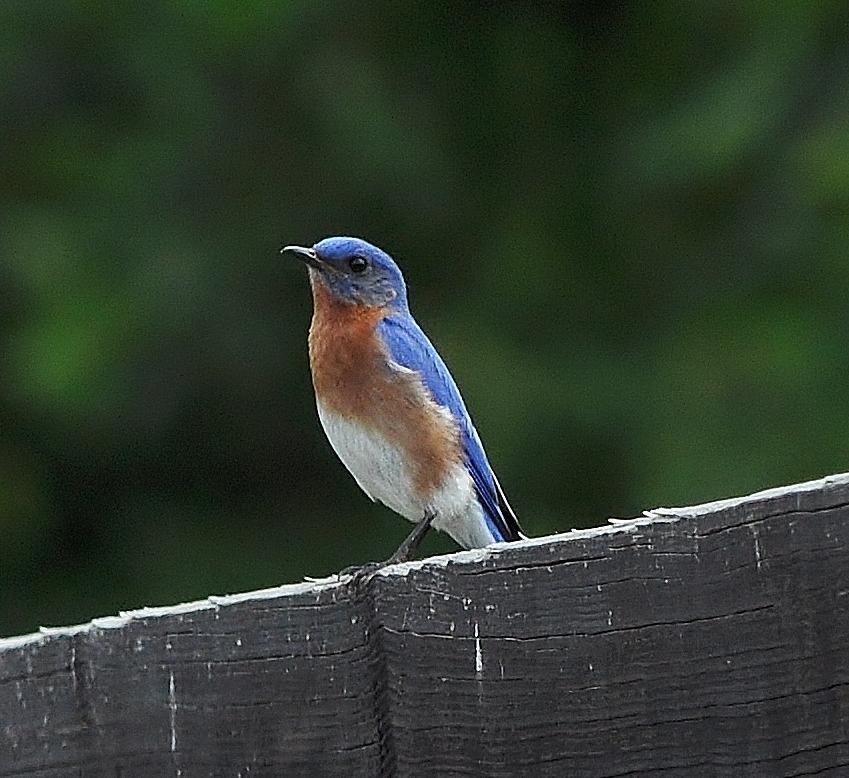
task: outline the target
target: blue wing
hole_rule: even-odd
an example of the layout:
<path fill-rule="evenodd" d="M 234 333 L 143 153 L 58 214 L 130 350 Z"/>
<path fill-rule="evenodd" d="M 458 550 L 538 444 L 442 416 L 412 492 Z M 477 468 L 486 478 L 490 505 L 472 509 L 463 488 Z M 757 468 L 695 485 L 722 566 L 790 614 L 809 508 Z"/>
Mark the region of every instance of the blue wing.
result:
<path fill-rule="evenodd" d="M 486 456 L 482 443 L 468 413 L 458 388 L 447 367 L 425 334 L 411 316 L 406 311 L 386 318 L 379 324 L 379 333 L 388 348 L 393 361 L 420 374 L 424 383 L 438 404 L 448 408 L 456 420 L 460 430 L 466 466 L 472 478 L 490 530 L 496 541 L 511 541 L 523 537 L 518 520 L 510 507 Z"/>

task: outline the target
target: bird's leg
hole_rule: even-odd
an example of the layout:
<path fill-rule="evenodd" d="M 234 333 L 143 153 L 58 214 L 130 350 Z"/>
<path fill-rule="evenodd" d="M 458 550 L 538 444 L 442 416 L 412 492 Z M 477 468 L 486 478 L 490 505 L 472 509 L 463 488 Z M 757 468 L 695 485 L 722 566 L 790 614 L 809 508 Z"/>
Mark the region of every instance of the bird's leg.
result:
<path fill-rule="evenodd" d="M 387 565 L 399 563 L 408 561 L 413 555 L 427 533 L 435 516 L 434 512 L 427 512 L 421 520 L 416 524 L 411 532 L 398 548 L 386 561 Z"/>
<path fill-rule="evenodd" d="M 375 562 L 343 569 L 339 575 L 352 575 L 352 583 L 358 588 L 368 582 L 375 573 L 386 566 L 407 561 L 411 558 L 427 533 L 436 514 L 429 511 L 416 525 L 394 553 L 387 559 L 381 562 Z"/>

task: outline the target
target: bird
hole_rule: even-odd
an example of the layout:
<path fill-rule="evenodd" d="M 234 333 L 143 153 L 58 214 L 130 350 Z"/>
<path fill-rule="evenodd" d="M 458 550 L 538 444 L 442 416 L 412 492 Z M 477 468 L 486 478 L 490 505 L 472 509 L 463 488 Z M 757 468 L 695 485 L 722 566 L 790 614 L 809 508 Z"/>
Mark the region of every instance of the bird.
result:
<path fill-rule="evenodd" d="M 313 314 L 308 337 L 308 351 L 319 421 L 333 449 L 364 493 L 415 524 L 407 538 L 381 566 L 410 560 L 430 527 L 446 533 L 466 550 L 526 538 L 498 481 L 459 390 L 445 362 L 410 312 L 407 289 L 401 270 L 389 254 L 359 237 L 327 237 L 311 246 L 286 245 L 280 251 L 293 254 L 307 266 L 313 301 Z"/>

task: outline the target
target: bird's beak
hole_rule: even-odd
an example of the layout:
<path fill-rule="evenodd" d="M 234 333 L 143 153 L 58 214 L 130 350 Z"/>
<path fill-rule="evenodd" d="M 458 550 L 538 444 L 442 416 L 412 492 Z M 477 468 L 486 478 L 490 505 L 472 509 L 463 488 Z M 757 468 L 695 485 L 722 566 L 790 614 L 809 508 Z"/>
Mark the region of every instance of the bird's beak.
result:
<path fill-rule="evenodd" d="M 310 248 L 293 245 L 289 245 L 282 248 L 280 253 L 290 252 L 296 255 L 301 260 L 311 267 L 318 269 L 321 269 L 322 266 L 318 259 L 317 253 L 314 248 Z"/>

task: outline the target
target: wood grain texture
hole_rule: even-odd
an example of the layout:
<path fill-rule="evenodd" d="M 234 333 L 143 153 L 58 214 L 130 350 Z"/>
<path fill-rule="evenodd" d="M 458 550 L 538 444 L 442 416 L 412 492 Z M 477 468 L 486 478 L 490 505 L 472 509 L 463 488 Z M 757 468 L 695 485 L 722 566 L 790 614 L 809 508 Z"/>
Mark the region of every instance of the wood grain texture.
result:
<path fill-rule="evenodd" d="M 367 592 L 355 595 L 343 584 L 306 585 L 130 614 L 63 631 L 0 641 L 0 776 L 522 776 L 849 776 L 849 476 L 834 478 L 696 508 L 660 509 L 635 522 L 397 566 L 374 577 Z"/>

